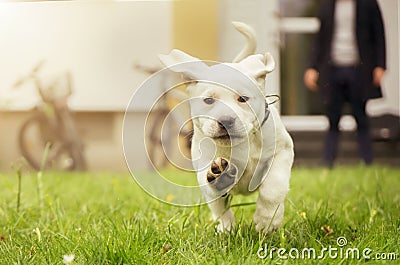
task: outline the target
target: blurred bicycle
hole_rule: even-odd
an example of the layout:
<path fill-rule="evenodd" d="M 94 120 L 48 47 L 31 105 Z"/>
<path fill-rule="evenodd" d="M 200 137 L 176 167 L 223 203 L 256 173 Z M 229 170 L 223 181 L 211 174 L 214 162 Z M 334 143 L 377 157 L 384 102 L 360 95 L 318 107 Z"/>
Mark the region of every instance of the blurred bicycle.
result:
<path fill-rule="evenodd" d="M 145 126 L 146 137 L 145 141 L 146 147 L 150 161 L 155 168 L 161 168 L 171 164 L 175 166 L 187 168 L 189 166 L 183 161 L 190 161 L 190 151 L 192 132 L 192 125 L 190 118 L 188 104 L 179 105 L 187 99 L 187 95 L 182 91 L 182 87 L 175 87 L 168 90 L 168 80 L 163 80 L 159 87 L 161 96 L 147 116 L 147 122 Z M 134 70 L 138 70 L 149 75 L 157 73 L 162 68 L 152 68 L 139 65 L 134 65 Z"/>
<path fill-rule="evenodd" d="M 50 83 L 44 87 L 38 75 L 38 73 L 44 62 L 40 62 L 31 71 L 27 76 L 22 78 L 15 83 L 13 87 L 19 87 L 28 82 L 33 82 L 42 100 L 33 110 L 31 115 L 23 124 L 20 129 L 18 138 L 20 151 L 25 158 L 34 169 L 39 170 L 45 169 L 62 170 L 86 170 L 86 160 L 83 153 L 83 144 L 77 130 L 76 124 L 68 107 L 67 100 L 72 93 L 71 82 L 71 76 L 69 72 Z M 65 95 L 55 95 L 65 88 Z"/>

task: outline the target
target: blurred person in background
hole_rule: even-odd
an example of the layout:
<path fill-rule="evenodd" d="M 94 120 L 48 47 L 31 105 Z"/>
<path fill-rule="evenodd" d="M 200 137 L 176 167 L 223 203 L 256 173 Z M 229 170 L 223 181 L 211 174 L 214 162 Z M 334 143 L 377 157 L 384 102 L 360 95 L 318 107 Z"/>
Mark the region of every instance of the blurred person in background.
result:
<path fill-rule="evenodd" d="M 381 12 L 376 0 L 321 0 L 319 16 L 320 22 L 320 28 L 314 40 L 311 51 L 309 68 L 304 72 L 304 83 L 310 91 L 320 91 L 325 113 L 329 121 L 329 129 L 326 136 L 323 154 L 323 165 L 332 168 L 337 154 L 339 135 L 339 129 L 338 125 L 341 117 L 344 103 L 349 102 L 352 112 L 357 124 L 357 138 L 361 157 L 367 166 L 373 162 L 372 142 L 369 132 L 368 118 L 366 114 L 366 103 L 368 99 L 382 97 L 380 85 L 386 69 L 386 50 L 384 28 Z"/>

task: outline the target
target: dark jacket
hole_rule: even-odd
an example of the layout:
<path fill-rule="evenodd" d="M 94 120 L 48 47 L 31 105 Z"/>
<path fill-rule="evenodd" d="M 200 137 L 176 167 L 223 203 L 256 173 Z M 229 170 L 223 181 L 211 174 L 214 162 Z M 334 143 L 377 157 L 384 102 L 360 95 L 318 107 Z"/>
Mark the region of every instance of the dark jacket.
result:
<path fill-rule="evenodd" d="M 355 23 L 357 44 L 360 58 L 361 81 L 359 95 L 364 99 L 377 98 L 382 96 L 381 89 L 374 86 L 372 82 L 372 73 L 374 68 L 378 66 L 386 69 L 386 49 L 384 29 L 381 12 L 376 0 L 356 0 L 356 21 Z M 334 22 L 335 0 L 321 0 L 319 17 L 321 24 L 320 29 L 315 38 L 310 57 L 310 67 L 318 70 L 320 74 L 319 85 L 322 93 L 329 89 L 329 75 L 332 65 L 331 54 L 331 50 L 334 28 Z"/>

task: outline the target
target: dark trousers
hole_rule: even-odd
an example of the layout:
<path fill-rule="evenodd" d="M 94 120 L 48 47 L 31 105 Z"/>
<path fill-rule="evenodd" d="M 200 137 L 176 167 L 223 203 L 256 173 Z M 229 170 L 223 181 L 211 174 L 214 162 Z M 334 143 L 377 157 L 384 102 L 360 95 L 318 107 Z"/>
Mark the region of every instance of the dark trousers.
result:
<path fill-rule="evenodd" d="M 359 146 L 360 156 L 366 164 L 371 164 L 373 159 L 372 150 L 372 143 L 369 132 L 369 127 L 368 118 L 366 114 L 366 102 L 360 92 L 360 72 L 358 67 L 332 67 L 328 94 L 324 101 L 326 115 L 329 120 L 329 129 L 326 136 L 324 151 L 323 156 L 324 163 L 332 166 L 337 154 L 339 137 L 340 131 L 338 126 L 342 113 L 343 106 L 347 101 L 351 106 L 352 114 L 356 120 L 357 126 L 357 138 Z"/>

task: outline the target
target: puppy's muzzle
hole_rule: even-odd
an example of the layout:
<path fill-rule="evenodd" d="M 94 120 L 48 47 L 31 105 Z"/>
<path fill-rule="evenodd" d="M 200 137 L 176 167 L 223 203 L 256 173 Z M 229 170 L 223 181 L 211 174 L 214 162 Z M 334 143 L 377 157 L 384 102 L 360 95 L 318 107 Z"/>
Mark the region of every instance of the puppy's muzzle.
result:
<path fill-rule="evenodd" d="M 235 118 L 228 116 L 222 116 L 222 117 L 218 119 L 218 125 L 221 131 L 222 130 L 228 132 L 230 130 L 234 128 L 235 124 Z"/>

